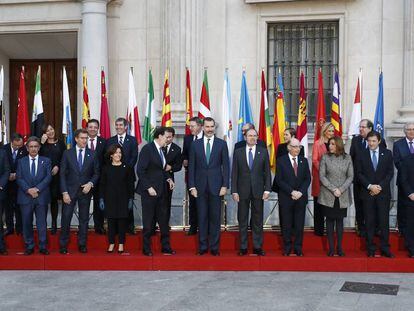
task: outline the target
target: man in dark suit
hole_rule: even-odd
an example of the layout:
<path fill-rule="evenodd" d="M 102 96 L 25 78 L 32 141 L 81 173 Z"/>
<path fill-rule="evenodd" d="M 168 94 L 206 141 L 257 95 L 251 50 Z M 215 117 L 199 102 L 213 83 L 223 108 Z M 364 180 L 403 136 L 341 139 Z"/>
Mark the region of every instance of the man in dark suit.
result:
<path fill-rule="evenodd" d="M 253 253 L 260 256 L 266 255 L 262 248 L 263 242 L 263 201 L 268 200 L 271 189 L 271 177 L 269 157 L 267 149 L 257 145 L 257 141 L 258 135 L 256 129 L 249 129 L 246 134 L 246 147 L 242 148 L 236 149 L 233 156 L 232 177 L 232 186 L 231 190 L 233 199 L 238 203 L 238 216 L 240 239 L 240 246 L 239 255 L 242 256 L 247 254 L 248 219 L 249 209 L 251 209 L 253 240 Z"/>
<path fill-rule="evenodd" d="M 137 162 L 138 156 L 138 146 L 136 138 L 126 133 L 128 124 L 125 118 L 120 117 L 116 119 L 115 123 L 115 127 L 117 134 L 108 139 L 106 145 L 106 149 L 107 151 L 110 145 L 118 144 L 122 146 L 123 156 L 123 160 L 126 164 L 134 169 Z M 133 209 L 129 210 L 128 223 L 128 233 L 133 235 L 135 232 L 134 218 Z"/>
<path fill-rule="evenodd" d="M 191 134 L 184 137 L 182 156 L 183 165 L 185 169 L 185 179 L 187 186 L 188 196 L 189 200 L 188 204 L 189 218 L 189 222 L 190 228 L 186 235 L 194 235 L 197 233 L 198 227 L 196 198 L 191 195 L 188 190 L 188 167 L 189 155 L 192 143 L 196 140 L 203 138 L 203 120 L 197 117 L 194 117 L 189 120 L 189 126 Z"/>
<path fill-rule="evenodd" d="M 363 204 L 361 194 L 363 191 L 357 177 L 357 164 L 359 156 L 361 153 L 368 149 L 367 136 L 373 129 L 373 122 L 367 119 L 363 119 L 360 121 L 359 130 L 360 134 L 353 137 L 351 141 L 350 154 L 353 162 L 354 172 L 354 180 L 353 185 L 354 199 L 356 227 L 357 233 L 359 236 L 366 237 L 366 228 L 365 221 Z M 381 147 L 386 148 L 385 140 L 381 140 Z"/>
<path fill-rule="evenodd" d="M 408 251 L 408 255 L 410 258 L 414 258 L 414 153 L 410 153 L 409 155 L 405 157 L 400 163 L 400 187 L 399 191 L 404 200 L 403 204 L 406 206 L 406 225 L 405 236 L 405 243 Z"/>
<path fill-rule="evenodd" d="M 289 143 L 288 147 L 289 153 L 279 158 L 276 164 L 276 173 L 272 189 L 278 192 L 279 205 L 281 210 L 283 220 L 282 227 L 282 233 L 284 245 L 283 256 L 289 256 L 292 251 L 292 232 L 294 237 L 293 249 L 296 256 L 303 256 L 302 246 L 303 242 L 303 234 L 306 206 L 308 202 L 308 190 L 311 180 L 308 161 L 305 157 L 299 155 L 301 146 L 298 139 L 292 138 Z"/>
<path fill-rule="evenodd" d="M 104 156 L 105 150 L 106 140 L 98 136 L 99 126 L 99 121 L 95 119 L 90 119 L 87 123 L 88 140 L 87 147 L 95 156 L 99 162 L 100 168 L 104 165 Z M 93 202 L 93 214 L 94 228 L 96 233 L 101 234 L 105 234 L 104 226 L 104 215 L 103 211 L 99 207 L 99 182 L 92 190 Z"/>
<path fill-rule="evenodd" d="M 62 158 L 60 172 L 60 184 L 63 197 L 60 243 L 60 254 L 67 254 L 67 245 L 69 241 L 70 233 L 70 226 L 76 203 L 78 203 L 79 226 L 78 239 L 78 248 L 81 253 L 86 253 L 87 249 L 86 245 L 89 219 L 89 210 L 92 192 L 92 188 L 97 184 L 99 177 L 99 162 L 91 151 L 87 148 L 88 134 L 85 129 L 77 129 L 74 134 L 76 145 L 70 149 L 64 151 Z"/>
<path fill-rule="evenodd" d="M 235 144 L 234 149 L 235 150 L 239 148 L 245 148 L 246 146 L 246 135 L 247 131 L 251 129 L 255 129 L 255 128 L 254 124 L 250 123 L 245 123 L 242 127 L 242 132 L 244 139 L 243 141 L 240 141 Z M 266 143 L 259 139 L 257 141 L 257 145 L 264 148 L 267 148 Z"/>
<path fill-rule="evenodd" d="M 39 250 L 41 254 L 48 255 L 46 230 L 47 231 L 46 217 L 48 205 L 50 202 L 50 194 L 49 185 L 52 179 L 51 169 L 51 162 L 49 158 L 38 155 L 41 144 L 39 138 L 33 136 L 28 139 L 26 145 L 29 155 L 19 160 L 16 173 L 16 180 L 18 187 L 17 202 L 21 209 L 23 225 L 23 233 L 25 245 L 25 255 L 30 255 L 34 253 L 33 218 L 34 213 L 36 216 L 36 224 L 39 242 Z"/>
<path fill-rule="evenodd" d="M 209 117 L 205 117 L 203 126 L 204 134 L 203 139 L 194 141 L 191 146 L 189 161 L 189 173 L 188 184 L 191 195 L 197 198 L 197 206 L 199 230 L 199 246 L 198 255 L 206 254 L 209 246 L 212 256 L 219 256 L 219 249 L 221 218 L 221 197 L 225 195 L 229 186 L 229 158 L 227 145 L 225 141 L 214 136 L 215 132 L 215 120 Z"/>
<path fill-rule="evenodd" d="M 394 257 L 390 250 L 389 239 L 389 213 L 391 196 L 390 183 L 394 175 L 393 159 L 391 151 L 380 146 L 381 137 L 378 132 L 372 131 L 367 135 L 367 139 L 369 148 L 361 153 L 357 162 L 357 167 L 358 181 L 361 186 L 361 197 L 363 204 L 367 236 L 367 253 L 369 257 L 374 257 L 376 249 L 374 242 L 376 223 L 378 223 L 378 229 L 380 230 L 381 254 L 387 257 Z"/>
<path fill-rule="evenodd" d="M 6 247 L 4 241 L 3 217 L 3 213 L 6 195 L 6 187 L 10 174 L 10 164 L 5 150 L 0 149 L 0 255 L 6 255 L 7 253 Z"/>
<path fill-rule="evenodd" d="M 414 122 L 409 122 L 404 125 L 404 129 L 405 137 L 401 139 L 396 141 L 393 146 L 393 152 L 394 162 L 397 169 L 398 170 L 396 183 L 398 188 L 397 215 L 398 230 L 401 235 L 404 235 L 405 229 L 407 228 L 406 223 L 406 213 L 407 209 L 406 205 L 407 203 L 406 196 L 402 188 L 401 179 L 401 172 L 402 174 L 401 166 L 402 160 L 409 155 L 414 153 Z"/>
<path fill-rule="evenodd" d="M 138 181 L 136 192 L 141 195 L 142 209 L 143 233 L 143 254 L 147 256 L 152 256 L 151 243 L 151 232 L 154 215 L 159 225 L 161 233 L 161 239 L 162 253 L 166 255 L 172 255 L 176 253 L 171 248 L 170 243 L 168 217 L 168 208 L 167 204 L 168 196 L 168 190 L 174 190 L 174 183 L 169 174 L 165 169 L 167 163 L 162 149 L 166 144 L 166 136 L 165 127 L 157 127 L 154 132 L 154 141 L 145 145 L 142 149 L 139 158 L 137 167 Z"/>
<path fill-rule="evenodd" d="M 15 231 L 17 235 L 22 233 L 22 218 L 20 209 L 17 203 L 17 195 L 16 172 L 18 160 L 28 154 L 25 146 L 24 145 L 23 138 L 19 133 L 14 133 L 11 137 L 11 143 L 4 145 L 3 148 L 5 151 L 8 158 L 11 170 L 10 172 L 9 181 L 6 187 L 5 211 L 5 215 L 7 230 L 5 234 L 7 235 L 15 233 L 13 232 Z"/>

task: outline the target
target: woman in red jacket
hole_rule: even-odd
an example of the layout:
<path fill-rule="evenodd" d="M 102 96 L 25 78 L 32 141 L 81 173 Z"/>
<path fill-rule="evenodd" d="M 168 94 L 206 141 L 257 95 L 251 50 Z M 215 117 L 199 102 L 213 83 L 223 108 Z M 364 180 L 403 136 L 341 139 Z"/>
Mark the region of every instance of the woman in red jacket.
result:
<path fill-rule="evenodd" d="M 321 136 L 316 142 L 313 147 L 312 156 L 312 195 L 314 198 L 314 234 L 320 236 L 324 236 L 324 219 L 322 206 L 318 202 L 318 197 L 320 190 L 320 184 L 319 171 L 320 161 L 322 157 L 328 150 L 328 143 L 330 138 L 334 137 L 334 127 L 332 123 L 327 122 L 322 125 L 321 132 Z"/>

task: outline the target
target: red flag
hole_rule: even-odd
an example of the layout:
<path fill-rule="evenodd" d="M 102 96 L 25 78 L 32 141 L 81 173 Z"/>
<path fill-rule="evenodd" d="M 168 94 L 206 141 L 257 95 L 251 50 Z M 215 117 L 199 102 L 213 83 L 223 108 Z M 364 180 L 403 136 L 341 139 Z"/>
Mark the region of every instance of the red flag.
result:
<path fill-rule="evenodd" d="M 17 117 L 16 128 L 16 132 L 22 135 L 25 143 L 30 135 L 30 124 L 29 122 L 28 111 L 26 93 L 25 85 L 24 70 L 24 66 L 22 66 L 20 77 L 19 91 L 18 98 Z"/>
<path fill-rule="evenodd" d="M 309 155 L 308 154 L 308 144 L 307 121 L 307 107 L 306 100 L 307 96 L 305 88 L 305 79 L 304 74 L 305 73 L 301 72 L 300 78 L 300 82 L 299 105 L 298 117 L 297 128 L 297 138 L 301 143 L 304 149 L 305 156 Z"/>
<path fill-rule="evenodd" d="M 190 76 L 189 69 L 187 69 L 186 72 L 186 120 L 185 133 L 186 135 L 190 135 L 191 133 L 189 126 L 189 120 L 193 117 L 192 104 L 191 90 L 190 81 Z"/>
<path fill-rule="evenodd" d="M 111 138 L 110 125 L 109 112 L 105 80 L 105 73 L 103 69 L 101 71 L 101 102 L 100 123 L 100 136 L 105 139 Z"/>
<path fill-rule="evenodd" d="M 320 138 L 322 125 L 326 122 L 326 110 L 324 97 L 323 82 L 322 72 L 320 68 L 319 70 L 318 77 L 318 93 L 317 108 L 317 112 L 315 124 L 315 128 L 314 143 Z"/>
<path fill-rule="evenodd" d="M 258 138 L 263 141 L 267 143 L 267 128 L 265 114 L 265 104 L 266 86 L 265 81 L 264 72 L 262 69 L 261 80 L 261 97 L 260 112 L 259 129 Z"/>

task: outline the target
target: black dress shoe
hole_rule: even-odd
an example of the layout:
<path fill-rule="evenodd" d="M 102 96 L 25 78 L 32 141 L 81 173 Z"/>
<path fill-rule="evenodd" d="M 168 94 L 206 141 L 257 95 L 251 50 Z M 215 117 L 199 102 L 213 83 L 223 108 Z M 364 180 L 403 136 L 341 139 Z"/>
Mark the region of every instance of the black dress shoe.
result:
<path fill-rule="evenodd" d="M 265 251 L 260 248 L 256 249 L 254 249 L 253 252 L 253 254 L 260 256 L 265 256 Z"/>
<path fill-rule="evenodd" d="M 217 250 L 211 250 L 210 252 L 212 256 L 220 256 L 220 252 Z"/>
<path fill-rule="evenodd" d="M 290 256 L 291 250 L 284 250 L 282 254 L 284 255 L 282 256 Z"/>
<path fill-rule="evenodd" d="M 323 235 L 324 237 L 324 233 L 322 232 L 314 232 L 314 235 L 322 237 Z"/>
<path fill-rule="evenodd" d="M 296 256 L 301 257 L 305 256 L 304 255 L 302 251 L 295 251 Z"/>
<path fill-rule="evenodd" d="M 238 253 L 239 256 L 244 256 L 248 254 L 248 250 L 246 249 L 240 249 Z"/>
<path fill-rule="evenodd" d="M 201 256 L 207 253 L 209 251 L 205 250 L 199 250 L 197 253 L 197 255 Z"/>
<path fill-rule="evenodd" d="M 327 254 L 328 257 L 333 257 L 334 255 L 334 251 L 333 250 L 329 250 Z"/>
<path fill-rule="evenodd" d="M 32 249 L 26 249 L 24 253 L 24 255 L 28 256 L 33 254 L 34 252 L 34 250 Z"/>
<path fill-rule="evenodd" d="M 381 251 L 381 256 L 383 256 L 389 258 L 394 258 L 395 256 L 394 254 L 389 251 Z"/>
<path fill-rule="evenodd" d="M 82 245 L 78 247 L 79 252 L 82 253 L 87 253 L 87 247 L 83 245 Z"/>
<path fill-rule="evenodd" d="M 190 228 L 186 234 L 188 236 L 196 235 L 197 233 L 197 228 L 191 227 Z"/>
<path fill-rule="evenodd" d="M 5 231 L 4 236 L 6 236 L 14 234 L 14 229 L 10 229 L 9 231 L 9 229 Z"/>
<path fill-rule="evenodd" d="M 371 258 L 375 257 L 375 251 L 368 251 L 367 256 Z"/>
<path fill-rule="evenodd" d="M 100 235 L 104 235 L 106 233 L 104 228 L 97 227 L 96 229 L 95 227 L 95 233 Z"/>
<path fill-rule="evenodd" d="M 59 251 L 60 254 L 64 254 L 62 255 L 68 254 L 68 251 L 66 247 L 61 247 Z"/>
<path fill-rule="evenodd" d="M 127 233 L 130 235 L 135 235 L 136 233 L 135 234 L 135 229 L 131 228 L 129 229 L 128 229 Z"/>
<path fill-rule="evenodd" d="M 162 252 L 164 255 L 175 255 L 176 253 L 175 251 L 170 248 L 166 249 L 162 249 L 161 253 Z"/>
<path fill-rule="evenodd" d="M 344 257 L 345 255 L 344 251 L 342 250 L 337 250 L 337 253 L 339 257 Z"/>
<path fill-rule="evenodd" d="M 39 252 L 40 253 L 44 255 L 48 255 L 51 253 L 46 249 L 40 249 Z"/>
<path fill-rule="evenodd" d="M 8 253 L 6 249 L 4 248 L 2 249 L 0 249 L 0 255 L 7 255 Z"/>
<path fill-rule="evenodd" d="M 143 255 L 151 257 L 152 255 L 153 257 L 153 253 L 149 250 L 143 250 Z"/>
<path fill-rule="evenodd" d="M 56 235 L 57 231 L 57 227 L 52 227 L 50 231 L 51 231 L 51 235 Z"/>
<path fill-rule="evenodd" d="M 414 252 L 409 252 L 408 255 L 409 258 L 414 258 Z"/>

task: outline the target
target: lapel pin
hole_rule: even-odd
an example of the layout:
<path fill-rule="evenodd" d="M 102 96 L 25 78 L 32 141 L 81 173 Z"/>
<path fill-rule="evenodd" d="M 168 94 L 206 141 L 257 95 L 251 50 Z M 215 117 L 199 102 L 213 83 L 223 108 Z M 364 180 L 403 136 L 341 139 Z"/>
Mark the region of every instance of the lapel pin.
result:
<path fill-rule="evenodd" d="M 260 154 L 260 151 L 259 151 L 256 153 Z"/>

